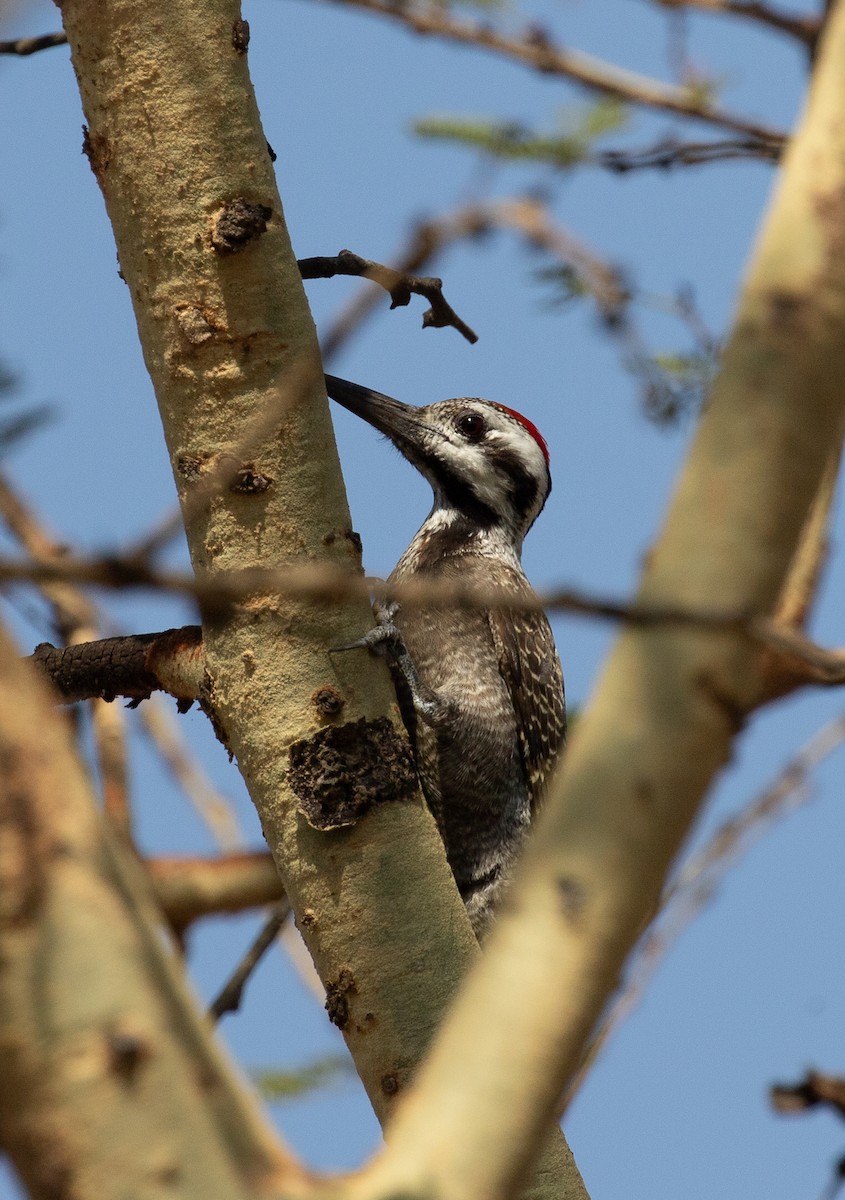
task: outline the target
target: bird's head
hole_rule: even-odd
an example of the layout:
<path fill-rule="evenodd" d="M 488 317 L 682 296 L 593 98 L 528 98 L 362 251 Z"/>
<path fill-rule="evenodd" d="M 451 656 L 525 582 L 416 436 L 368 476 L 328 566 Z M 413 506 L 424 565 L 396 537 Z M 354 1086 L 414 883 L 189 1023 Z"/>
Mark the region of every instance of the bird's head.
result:
<path fill-rule="evenodd" d="M 551 489 L 548 447 L 533 422 L 511 408 L 479 398 L 450 399 L 417 408 L 367 388 L 326 375 L 328 396 L 384 433 L 432 485 L 436 509 L 452 510 L 479 528 L 499 527 L 518 547 L 542 509 Z"/>

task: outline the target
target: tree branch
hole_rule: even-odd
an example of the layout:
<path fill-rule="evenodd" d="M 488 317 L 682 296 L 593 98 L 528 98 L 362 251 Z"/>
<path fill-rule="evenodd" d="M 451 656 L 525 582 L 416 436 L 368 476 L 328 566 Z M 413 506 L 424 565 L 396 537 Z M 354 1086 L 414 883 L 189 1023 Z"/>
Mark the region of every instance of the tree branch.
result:
<path fill-rule="evenodd" d="M 266 563 L 294 571 L 312 563 L 352 575 L 361 568 L 335 452 L 313 325 L 292 251 L 239 36 L 240 11 L 232 0 L 192 0 L 177 7 L 142 0 L 64 0 L 62 10 L 88 125 L 87 150 L 107 206 L 168 442 L 194 568 L 207 583 L 233 569 L 259 570 Z M 207 703 L 238 761 L 318 972 L 338 1001 L 332 1007 L 377 1114 L 387 1122 L 478 948 L 448 866 L 438 831 L 416 788 L 409 754 L 386 667 L 365 655 L 334 661 L 328 650 L 363 634 L 372 617 L 364 597 L 314 613 L 314 601 L 286 599 L 258 590 L 239 608 L 203 608 Z M 303 798 L 319 790 L 327 755 L 333 778 L 355 778 L 355 799 L 368 818 L 339 832 L 313 829 L 302 817 Z M 546 1187 L 583 1195 L 583 1186 L 559 1134 L 548 1139 Z M 316 711 L 311 697 L 328 686 L 340 696 L 342 711 L 327 719 Z M 363 760 L 373 765 L 369 788 L 355 772 Z"/>
<path fill-rule="evenodd" d="M 749 20 L 787 34 L 800 41 L 813 51 L 823 24 L 823 19 L 815 15 L 790 13 L 756 0 L 656 0 L 661 7 L 672 10 L 689 8 L 732 16 Z"/>
<path fill-rule="evenodd" d="M 585 1042 L 617 985 L 625 958 L 656 909 L 667 871 L 759 692 L 759 661 L 748 643 L 732 634 L 629 627 L 620 637 L 564 758 L 481 960 L 462 989 L 408 1097 L 396 1115 L 388 1145 L 373 1174 L 383 1188 L 401 1192 L 425 1187 L 447 1200 L 475 1193 L 492 1200 L 512 1194 L 584 1051 Z M 845 404 L 845 240 L 845 2 L 835 4 L 821 45 L 808 106 L 786 157 L 783 174 L 757 244 L 718 381 L 701 422 L 659 540 L 647 557 L 638 602 L 703 606 L 714 596 L 731 608 L 768 613 L 778 600 L 833 446 L 841 437 Z"/>
<path fill-rule="evenodd" d="M 305 1183 L 304 1173 L 278 1142 L 210 1036 L 206 1022 L 186 988 L 182 969 L 163 939 L 159 915 L 140 865 L 99 817 L 64 723 L 4 635 L 0 635 L 0 727 L 3 731 L 0 814 L 6 844 L 0 867 L 2 891 L 0 1002 L 0 1140 L 33 1200 L 48 1200 L 72 1186 L 74 1194 L 108 1199 L 149 1190 L 151 1178 L 177 1179 L 183 1197 L 254 1200 L 257 1195 L 280 1196 Z"/>
<path fill-rule="evenodd" d="M 674 87 L 620 68 L 583 53 L 566 49 L 554 43 L 545 35 L 533 30 L 521 37 L 509 37 L 493 30 L 486 24 L 460 20 L 447 9 L 423 0 L 332 0 L 346 7 L 359 8 L 397 22 L 417 33 L 437 36 L 446 40 L 479 47 L 527 65 L 545 74 L 564 77 L 593 91 L 644 107 L 671 112 L 680 117 L 697 120 L 752 137 L 778 148 L 786 142 L 786 134 L 713 105 L 690 88 Z"/>
<path fill-rule="evenodd" d="M 423 315 L 423 328 L 435 328 L 454 327 L 471 345 L 478 341 L 478 336 L 454 311 L 442 295 L 442 279 L 412 275 L 363 258 L 348 250 L 341 250 L 337 256 L 300 259 L 296 261 L 303 279 L 308 280 L 334 277 L 339 275 L 366 278 L 380 285 L 391 296 L 391 309 L 409 304 L 412 293 L 423 296 L 431 306 Z"/>
<path fill-rule="evenodd" d="M 652 146 L 637 150 L 615 150 L 611 149 L 595 152 L 589 161 L 616 174 L 624 174 L 635 170 L 650 169 L 668 170 L 678 166 L 704 165 L 719 161 L 752 158 L 774 163 L 780 160 L 782 147 L 754 138 L 737 138 L 703 142 L 683 142 L 674 137 L 664 137 Z"/>
<path fill-rule="evenodd" d="M 0 40 L 0 54 L 6 54 L 20 56 L 27 56 L 46 49 L 67 44 L 67 38 L 65 32 L 54 32 L 49 34 L 31 37 L 26 37 L 10 40 Z"/>
<path fill-rule="evenodd" d="M 150 873 L 156 897 L 173 928 L 179 933 L 201 917 L 225 913 L 238 913 L 250 908 L 262 907 L 280 900 L 284 895 L 284 890 L 271 855 L 267 852 L 257 851 L 227 854 L 210 858 L 175 858 L 163 857 L 146 860 L 145 864 Z"/>
<path fill-rule="evenodd" d="M 638 948 L 632 970 L 621 991 L 602 1020 L 579 1070 L 566 1090 L 564 1105 L 567 1109 L 601 1050 L 615 1030 L 638 1003 L 659 964 L 684 931 L 710 901 L 728 872 L 774 823 L 808 802 L 812 795 L 811 776 L 820 764 L 845 742 L 845 715 L 840 715 L 817 731 L 759 795 L 742 807 L 738 813 L 721 824 L 700 850 L 689 856 L 663 895 L 659 914 Z"/>
<path fill-rule="evenodd" d="M 119 636 L 60 648 L 44 642 L 37 647 L 31 659 L 48 677 L 66 704 L 94 698 L 110 701 L 121 695 L 138 704 L 159 689 L 176 697 L 186 711 L 201 694 L 206 680 L 201 627 L 186 626 L 158 633 Z"/>
<path fill-rule="evenodd" d="M 826 1075 L 815 1071 L 809 1071 L 799 1083 L 791 1085 L 781 1083 L 773 1085 L 770 1093 L 772 1106 L 778 1112 L 784 1115 L 793 1115 L 821 1105 L 832 1108 L 840 1118 L 845 1119 L 845 1078 Z"/>
<path fill-rule="evenodd" d="M 287 897 L 283 896 L 269 913 L 257 936 L 228 980 L 209 1007 L 209 1016 L 214 1021 L 218 1021 L 227 1013 L 239 1011 L 245 987 L 251 975 L 280 933 L 285 922 L 291 914 L 291 907 Z"/>

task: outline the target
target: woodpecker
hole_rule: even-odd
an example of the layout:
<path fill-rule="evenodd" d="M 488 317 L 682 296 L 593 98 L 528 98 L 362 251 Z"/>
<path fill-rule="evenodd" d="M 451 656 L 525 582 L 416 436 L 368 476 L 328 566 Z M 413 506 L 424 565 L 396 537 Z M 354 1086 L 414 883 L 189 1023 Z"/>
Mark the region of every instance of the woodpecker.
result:
<path fill-rule="evenodd" d="M 387 654 L 425 797 L 438 825 L 454 877 L 477 935 L 484 935 L 542 794 L 542 787 L 565 740 L 566 722 L 562 671 L 548 620 L 542 611 L 401 607 L 394 602 L 376 606 L 377 628 L 340 650 L 367 648 Z M 534 596 L 521 565 L 522 541 L 542 509 L 551 489 L 548 446 L 532 422 L 510 408 L 478 398 L 449 399 L 418 408 L 334 376 L 325 376 L 329 397 L 381 431 L 433 487 L 433 508 L 388 579 L 388 584 L 423 576 L 466 585 L 506 588 L 518 596 Z"/>

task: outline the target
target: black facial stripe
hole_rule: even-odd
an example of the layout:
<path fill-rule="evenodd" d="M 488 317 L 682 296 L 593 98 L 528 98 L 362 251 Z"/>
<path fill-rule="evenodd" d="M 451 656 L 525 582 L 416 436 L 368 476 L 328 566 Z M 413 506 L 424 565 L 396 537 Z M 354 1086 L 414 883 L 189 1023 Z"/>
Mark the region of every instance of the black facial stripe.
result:
<path fill-rule="evenodd" d="M 434 453 L 427 453 L 424 449 L 403 442 L 399 448 L 411 462 L 427 475 L 447 501 L 449 505 L 469 517 L 479 528 L 489 528 L 498 523 L 501 518 L 494 510 L 477 496 L 471 485 Z"/>
<path fill-rule="evenodd" d="M 526 514 L 533 510 L 538 498 L 539 487 L 537 481 L 525 468 L 517 455 L 506 449 L 496 449 L 493 461 L 497 466 L 509 479 L 511 494 L 516 511 L 521 514 Z"/>
<path fill-rule="evenodd" d="M 439 462 L 433 462 L 432 468 L 438 481 L 439 488 L 450 505 L 472 519 L 479 527 L 488 528 L 496 524 L 500 519 L 493 509 L 479 499 L 470 484 L 452 473 Z"/>

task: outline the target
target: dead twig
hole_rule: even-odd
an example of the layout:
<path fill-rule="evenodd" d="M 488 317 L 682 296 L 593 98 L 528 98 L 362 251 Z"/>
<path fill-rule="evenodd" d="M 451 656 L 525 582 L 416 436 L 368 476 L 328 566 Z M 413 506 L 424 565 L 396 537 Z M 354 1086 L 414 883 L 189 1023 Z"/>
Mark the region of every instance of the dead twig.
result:
<path fill-rule="evenodd" d="M 812 51 L 815 47 L 824 20 L 820 16 L 787 12 L 756 0 L 656 0 L 661 7 L 672 10 L 695 9 L 749 20 L 786 34 L 800 41 Z"/>
<path fill-rule="evenodd" d="M 334 0 L 348 7 L 355 7 L 395 21 L 416 32 L 482 48 L 527 65 L 545 74 L 564 77 L 592 91 L 640 106 L 671 112 L 684 118 L 697 120 L 782 147 L 787 134 L 711 104 L 698 88 L 672 86 L 618 67 L 583 53 L 555 44 L 545 31 L 533 27 L 520 37 L 507 36 L 492 29 L 487 24 L 458 19 L 449 9 L 433 3 L 415 0 Z"/>
<path fill-rule="evenodd" d="M 209 1007 L 209 1016 L 214 1021 L 219 1021 L 225 1013 L 239 1011 L 244 989 L 249 978 L 266 952 L 272 945 L 291 912 L 290 902 L 285 895 L 271 910 L 266 921 L 234 972 Z"/>
<path fill-rule="evenodd" d="M 420 295 L 428 301 L 430 307 L 423 315 L 423 328 L 436 328 L 453 327 L 471 344 L 478 342 L 478 336 L 455 312 L 442 294 L 442 280 L 435 277 L 423 277 L 389 267 L 361 257 L 348 250 L 341 250 L 336 257 L 313 257 L 296 261 L 303 279 L 309 280 L 335 277 L 339 275 L 366 278 L 380 285 L 391 297 L 391 309 L 409 304 L 412 294 Z"/>
<path fill-rule="evenodd" d="M 32 660 L 49 679 L 66 704 L 94 698 L 111 701 L 120 696 L 129 699 L 133 708 L 156 691 L 165 691 L 177 698 L 181 711 L 187 711 L 200 694 L 204 680 L 204 664 L 201 627 L 187 626 L 158 633 L 120 636 L 63 647 L 42 643 L 33 651 Z"/>
<path fill-rule="evenodd" d="M 49 34 L 31 37 L 26 37 L 10 40 L 0 40 L 0 54 L 5 54 L 19 56 L 28 56 L 46 49 L 67 44 L 67 38 L 65 32 L 54 32 Z"/>
<path fill-rule="evenodd" d="M 617 174 L 624 174 L 635 170 L 650 169 L 668 170 L 680 166 L 705 165 L 720 161 L 751 158 L 773 163 L 779 161 L 783 147 L 770 142 L 751 137 L 699 142 L 684 142 L 670 136 L 661 139 L 652 146 L 637 150 L 616 150 L 610 149 L 594 153 L 586 160 Z"/>

